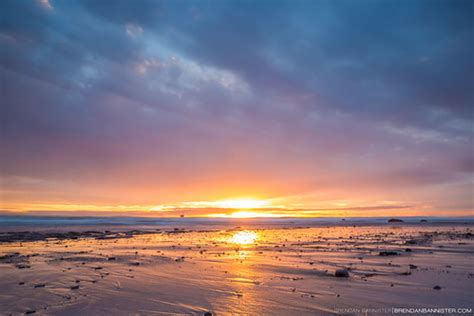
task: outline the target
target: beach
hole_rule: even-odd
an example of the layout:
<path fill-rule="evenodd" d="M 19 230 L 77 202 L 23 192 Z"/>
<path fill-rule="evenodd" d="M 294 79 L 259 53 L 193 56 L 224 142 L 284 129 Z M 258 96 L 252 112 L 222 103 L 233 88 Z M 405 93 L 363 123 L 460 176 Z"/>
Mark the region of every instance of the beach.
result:
<path fill-rule="evenodd" d="M 305 221 L 273 221 L 274 226 L 249 219 L 210 224 L 190 222 L 171 221 L 161 226 L 85 225 L 50 227 L 39 225 L 22 226 L 16 229 L 12 226 L 3 226 L 0 235 L 0 311 L 2 315 L 38 314 L 55 315 L 145 315 L 149 314 L 220 315 L 317 315 L 414 314 L 424 308 L 424 314 L 450 314 L 472 314 L 474 285 L 474 243 L 472 222 L 442 223 L 419 222 L 403 223 L 325 222 L 304 226 Z"/>

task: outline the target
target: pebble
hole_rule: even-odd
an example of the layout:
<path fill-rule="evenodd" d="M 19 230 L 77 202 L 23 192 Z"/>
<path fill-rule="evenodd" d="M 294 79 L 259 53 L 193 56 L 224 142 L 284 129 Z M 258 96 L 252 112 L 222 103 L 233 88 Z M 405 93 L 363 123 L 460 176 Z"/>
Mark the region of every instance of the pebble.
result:
<path fill-rule="evenodd" d="M 16 265 L 16 268 L 21 269 L 27 269 L 31 267 L 29 266 L 31 265 L 20 263 Z"/>
<path fill-rule="evenodd" d="M 347 277 L 345 278 L 349 277 L 349 274 L 348 270 L 344 269 L 339 269 L 335 271 L 335 277 Z"/>

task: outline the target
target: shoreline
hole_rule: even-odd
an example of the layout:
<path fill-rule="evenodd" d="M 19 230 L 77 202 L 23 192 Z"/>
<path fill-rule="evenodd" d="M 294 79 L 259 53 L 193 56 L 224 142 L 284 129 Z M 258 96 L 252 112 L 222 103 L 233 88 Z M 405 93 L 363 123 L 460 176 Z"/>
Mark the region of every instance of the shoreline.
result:
<path fill-rule="evenodd" d="M 436 229 L 453 226 L 453 223 L 386 223 L 382 224 L 372 223 L 366 223 L 355 225 L 351 223 L 342 223 L 330 225 L 281 227 L 267 227 L 239 226 L 204 230 L 200 229 L 173 227 L 156 228 L 155 226 L 143 227 L 133 229 L 129 226 L 118 226 L 97 224 L 78 227 L 73 225 L 59 228 L 47 227 L 41 227 L 30 230 L 21 230 L 26 227 L 9 227 L 10 230 L 0 230 L 0 247 L 2 243 L 21 242 L 29 242 L 49 240 L 74 240 L 86 238 L 90 238 L 98 240 L 128 238 L 132 238 L 136 236 L 150 234 L 167 234 L 190 233 L 209 233 L 222 231 L 231 232 L 249 229 L 256 230 L 288 230 L 318 228 L 324 229 L 337 228 L 351 228 L 377 227 L 390 229 L 397 228 L 419 226 L 425 228 L 433 228 L 431 234 L 436 235 L 437 231 Z M 474 229 L 474 223 L 456 223 L 456 227 L 465 227 L 469 231 L 461 234 L 460 238 L 474 238 L 470 228 Z"/>

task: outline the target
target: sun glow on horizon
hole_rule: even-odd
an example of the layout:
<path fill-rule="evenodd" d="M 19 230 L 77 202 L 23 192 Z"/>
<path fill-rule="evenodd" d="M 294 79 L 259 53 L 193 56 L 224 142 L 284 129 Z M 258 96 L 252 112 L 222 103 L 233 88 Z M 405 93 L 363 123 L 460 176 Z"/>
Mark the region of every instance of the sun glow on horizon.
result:
<path fill-rule="evenodd" d="M 221 217 L 240 218 L 249 218 L 268 217 L 273 218 L 278 217 L 282 217 L 286 215 L 275 214 L 273 213 L 258 212 L 254 211 L 240 211 L 238 212 L 234 212 L 230 214 L 225 214 Z M 217 216 L 215 217 L 219 217 L 221 216 Z"/>
<path fill-rule="evenodd" d="M 243 209 L 251 209 L 260 208 L 270 205 L 269 201 L 265 200 L 251 199 L 236 199 L 234 200 L 228 200 L 218 201 L 217 200 L 216 205 L 221 208 Z"/>
<path fill-rule="evenodd" d="M 155 211 L 161 211 L 172 210 L 180 208 L 188 208 L 192 209 L 203 208 L 211 208 L 234 209 L 256 209 L 263 208 L 267 207 L 271 205 L 270 201 L 266 200 L 254 199 L 248 199 L 234 199 L 215 201 L 197 201 L 185 202 L 179 203 L 175 205 L 158 205 L 151 208 L 148 210 Z"/>

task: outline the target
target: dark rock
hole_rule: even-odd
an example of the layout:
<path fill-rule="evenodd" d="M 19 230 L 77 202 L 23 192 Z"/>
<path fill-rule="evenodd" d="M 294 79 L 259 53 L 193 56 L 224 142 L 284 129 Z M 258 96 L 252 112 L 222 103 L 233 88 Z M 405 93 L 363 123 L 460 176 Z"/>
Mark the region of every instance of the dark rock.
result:
<path fill-rule="evenodd" d="M 206 312 L 202 315 L 207 316 L 213 316 L 212 312 Z"/>
<path fill-rule="evenodd" d="M 75 286 L 71 286 L 70 289 L 72 290 L 76 290 L 80 288 L 80 286 L 78 285 L 73 285 Z"/>
<path fill-rule="evenodd" d="M 394 256 L 399 255 L 399 253 L 392 251 L 381 251 L 383 252 L 379 252 L 379 256 Z"/>
<path fill-rule="evenodd" d="M 36 284 L 35 283 L 34 288 L 44 288 L 45 286 L 45 284 Z"/>
<path fill-rule="evenodd" d="M 417 265 L 409 264 L 409 268 L 412 269 L 416 269 L 419 267 L 415 266 Z"/>
<path fill-rule="evenodd" d="M 21 269 L 26 269 L 30 268 L 30 265 L 22 263 L 15 265 L 16 268 Z"/>
<path fill-rule="evenodd" d="M 36 310 L 28 310 L 24 313 L 26 314 L 29 315 L 27 314 L 32 314 L 36 313 Z"/>
<path fill-rule="evenodd" d="M 392 218 L 388 220 L 389 223 L 404 222 L 403 220 L 395 218 Z"/>
<path fill-rule="evenodd" d="M 345 269 L 337 269 L 335 272 L 335 277 L 345 277 L 345 278 L 349 277 L 349 271 Z"/>
<path fill-rule="evenodd" d="M 406 247 L 405 252 L 412 252 L 412 249 L 411 248 L 407 248 Z"/>
<path fill-rule="evenodd" d="M 435 290 L 441 290 L 441 287 L 438 285 L 437 285 L 432 288 Z"/>
<path fill-rule="evenodd" d="M 0 242 L 13 242 L 32 241 L 49 240 L 47 239 L 65 240 L 69 239 L 76 240 L 80 238 L 112 239 L 125 238 L 129 238 L 135 235 L 139 235 L 144 234 L 150 232 L 134 230 L 133 231 L 124 233 L 113 233 L 109 235 L 110 231 L 102 232 L 95 231 L 73 232 L 12 232 L 2 233 L 0 236 Z M 65 247 L 69 247 L 66 244 Z M 1 256 L 0 259 L 1 262 Z"/>

